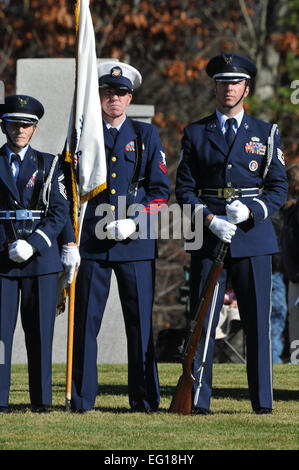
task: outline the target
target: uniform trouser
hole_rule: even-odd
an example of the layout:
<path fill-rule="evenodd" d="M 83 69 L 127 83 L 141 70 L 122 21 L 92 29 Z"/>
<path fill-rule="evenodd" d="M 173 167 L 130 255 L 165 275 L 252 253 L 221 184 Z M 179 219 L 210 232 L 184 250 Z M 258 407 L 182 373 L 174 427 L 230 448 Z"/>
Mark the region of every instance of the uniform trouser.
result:
<path fill-rule="evenodd" d="M 20 309 L 22 326 L 24 331 L 28 362 L 30 400 L 32 405 L 50 405 L 52 401 L 52 347 L 57 297 L 57 273 L 42 276 L 13 278 L 5 277 L 0 277 L 0 337 L 4 350 L 4 359 L 0 364 L 0 406 L 7 406 L 9 398 L 13 337 L 17 321 L 20 293 L 21 295 Z"/>
<path fill-rule="evenodd" d="M 218 280 L 219 286 L 210 339 L 208 345 L 206 361 L 203 371 L 201 388 L 198 388 L 200 375 L 199 370 L 202 360 L 210 311 L 210 307 L 206 317 L 202 336 L 194 362 L 195 385 L 194 390 L 195 406 L 200 408 L 209 409 L 212 390 L 212 373 L 215 332 L 219 318 L 219 314 L 223 304 L 228 274 L 229 274 L 238 304 L 239 312 L 246 338 L 247 366 L 247 374 L 250 398 L 253 409 L 257 409 L 261 407 L 272 408 L 273 404 L 272 393 L 272 369 L 270 319 L 271 307 L 271 257 L 266 255 L 249 258 L 228 258 Z M 198 256 L 192 255 L 191 260 L 191 309 L 193 308 L 212 264 L 212 260 L 206 258 L 201 260 Z"/>
<path fill-rule="evenodd" d="M 289 280 L 288 287 L 288 302 L 289 318 L 288 316 L 289 324 L 289 332 L 290 354 L 291 354 L 295 351 L 298 346 L 299 336 L 299 306 L 294 306 L 295 302 L 299 295 L 299 283 L 295 283 Z"/>
<path fill-rule="evenodd" d="M 273 363 L 283 363 L 281 357 L 283 350 L 283 343 L 282 334 L 284 330 L 288 308 L 287 307 L 286 286 L 283 278 L 283 274 L 279 272 L 272 273 L 272 300 L 271 323 L 271 331 L 272 353 L 272 359 Z"/>
<path fill-rule="evenodd" d="M 73 370 L 72 393 L 72 408 L 79 410 L 88 410 L 93 408 L 98 390 L 97 361 L 97 336 L 99 332 L 110 288 L 112 268 L 116 276 L 123 313 L 127 338 L 128 358 L 128 389 L 130 406 L 136 410 L 157 409 L 160 399 L 157 369 L 154 353 L 152 330 L 152 312 L 155 270 L 154 260 L 117 263 L 111 263 L 82 259 L 76 283 Z"/>

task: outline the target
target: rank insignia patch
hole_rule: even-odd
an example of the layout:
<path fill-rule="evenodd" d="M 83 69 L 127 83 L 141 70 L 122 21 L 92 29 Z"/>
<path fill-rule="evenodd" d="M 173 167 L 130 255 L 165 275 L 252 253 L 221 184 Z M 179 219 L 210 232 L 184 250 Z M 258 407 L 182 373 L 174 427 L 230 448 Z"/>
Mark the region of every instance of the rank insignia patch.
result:
<path fill-rule="evenodd" d="M 60 194 L 66 199 L 67 199 L 66 186 L 65 188 L 64 180 L 64 176 L 63 174 L 59 176 L 58 177 L 58 185 Z"/>
<path fill-rule="evenodd" d="M 251 172 L 252 170 L 252 172 L 257 170 L 258 166 L 258 165 L 257 161 L 253 160 L 249 163 L 249 168 Z"/>
<path fill-rule="evenodd" d="M 245 152 L 258 155 L 265 155 L 266 153 L 266 145 L 264 145 L 261 143 L 254 140 L 251 140 L 251 141 L 245 144 Z"/>
<path fill-rule="evenodd" d="M 285 165 L 284 155 L 282 150 L 278 148 L 277 149 L 277 156 L 279 161 L 284 165 Z"/>
<path fill-rule="evenodd" d="M 162 173 L 167 173 L 167 168 L 160 160 L 159 164 L 159 168 L 164 172 Z"/>
<path fill-rule="evenodd" d="M 162 156 L 162 161 L 159 161 L 159 168 L 165 173 L 167 173 L 167 166 L 165 153 L 161 150 L 160 149 L 161 158 Z"/>

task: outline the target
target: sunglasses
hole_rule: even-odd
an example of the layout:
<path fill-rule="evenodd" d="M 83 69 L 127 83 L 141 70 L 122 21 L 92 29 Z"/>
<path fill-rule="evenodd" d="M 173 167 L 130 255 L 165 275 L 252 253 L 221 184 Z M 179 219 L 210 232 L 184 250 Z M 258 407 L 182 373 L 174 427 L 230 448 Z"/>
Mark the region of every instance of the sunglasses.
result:
<path fill-rule="evenodd" d="M 105 89 L 100 89 L 100 94 L 106 97 L 110 97 L 114 95 L 120 96 L 124 96 L 128 94 L 129 92 L 128 90 L 122 89 L 112 88 L 109 88 Z"/>

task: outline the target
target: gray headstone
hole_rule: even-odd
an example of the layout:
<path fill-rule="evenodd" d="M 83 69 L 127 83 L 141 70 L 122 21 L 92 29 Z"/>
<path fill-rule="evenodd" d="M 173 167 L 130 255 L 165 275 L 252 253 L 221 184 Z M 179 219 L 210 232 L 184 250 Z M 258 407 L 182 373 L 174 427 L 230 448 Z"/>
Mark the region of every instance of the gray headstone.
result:
<path fill-rule="evenodd" d="M 67 134 L 69 119 L 73 96 L 75 81 L 75 59 L 19 59 L 17 63 L 16 94 L 27 94 L 33 96 L 44 104 L 45 114 L 38 125 L 38 129 L 32 140 L 32 146 L 39 150 L 55 154 L 62 152 Z M 127 345 L 122 312 L 115 275 L 112 276 L 110 293 L 104 315 L 101 329 L 98 339 L 98 363 L 127 363 Z M 53 348 L 53 363 L 66 363 L 67 347 L 67 329 L 68 315 L 67 307 L 65 312 L 56 319 Z M 18 318 L 14 339 L 12 358 L 12 363 L 23 363 L 27 361 L 23 330 L 21 326 L 20 318 Z M 154 105 L 130 105 L 128 109 L 128 116 L 146 122 L 150 122 L 154 114 Z M 4 136 L 0 133 L 0 145 L 5 142 Z"/>
<path fill-rule="evenodd" d="M 0 104 L 3 104 L 5 99 L 5 87 L 3 81 L 0 80 Z"/>

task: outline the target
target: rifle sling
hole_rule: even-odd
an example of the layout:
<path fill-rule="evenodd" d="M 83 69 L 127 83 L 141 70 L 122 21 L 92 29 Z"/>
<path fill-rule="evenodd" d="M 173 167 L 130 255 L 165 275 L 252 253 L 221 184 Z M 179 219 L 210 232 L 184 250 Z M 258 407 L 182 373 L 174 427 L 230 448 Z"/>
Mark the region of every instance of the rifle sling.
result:
<path fill-rule="evenodd" d="M 127 200 L 126 204 L 127 208 L 135 202 L 136 195 L 138 189 L 144 182 L 143 180 L 139 181 L 140 172 L 142 161 L 142 138 L 141 133 L 137 127 L 132 123 L 135 131 L 137 135 L 134 141 L 135 147 L 135 152 L 136 158 L 135 162 L 134 171 L 130 183 L 128 187 L 127 196 Z"/>
<path fill-rule="evenodd" d="M 38 209 L 39 200 L 42 187 L 44 180 L 45 171 L 44 160 L 40 152 L 35 151 L 35 155 L 37 163 L 37 172 L 31 197 L 27 209 L 30 210 Z M 29 236 L 32 232 L 33 228 L 33 220 L 26 220 L 24 224 L 23 231 L 23 235 Z"/>

